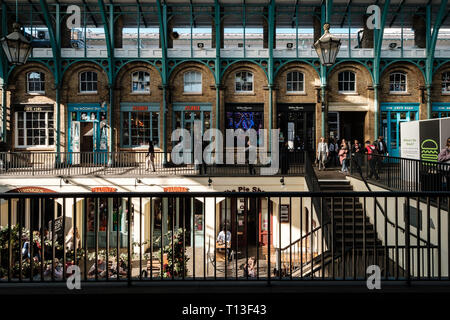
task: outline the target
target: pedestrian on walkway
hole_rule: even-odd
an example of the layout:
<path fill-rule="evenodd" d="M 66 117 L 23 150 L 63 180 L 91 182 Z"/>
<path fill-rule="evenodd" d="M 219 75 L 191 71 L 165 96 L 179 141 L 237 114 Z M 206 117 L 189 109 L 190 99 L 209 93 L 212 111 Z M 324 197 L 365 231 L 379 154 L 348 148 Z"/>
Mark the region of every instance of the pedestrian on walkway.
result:
<path fill-rule="evenodd" d="M 347 162 L 347 158 L 349 154 L 349 148 L 346 139 L 342 139 L 342 140 L 339 152 L 338 154 L 341 165 L 342 165 L 341 170 L 342 173 L 347 173 L 348 171 Z"/>
<path fill-rule="evenodd" d="M 152 167 L 152 171 L 155 172 L 155 167 L 154 162 L 155 156 L 154 149 L 154 145 L 152 140 L 150 140 L 149 143 L 149 147 L 148 152 L 146 156 L 146 171 L 148 171 L 150 167 Z"/>
<path fill-rule="evenodd" d="M 381 172 L 383 161 L 385 156 L 389 156 L 386 143 L 385 144 L 384 138 L 383 136 L 379 136 L 377 141 L 376 144 L 374 144 L 377 149 L 378 153 L 378 155 L 376 158 L 376 168 L 378 173 L 380 174 Z"/>
<path fill-rule="evenodd" d="M 328 141 L 330 141 L 328 148 L 329 148 L 329 165 L 334 167 L 338 166 L 338 158 L 337 156 L 339 147 L 335 140 L 332 138 Z"/>
<path fill-rule="evenodd" d="M 325 164 L 329 155 L 329 151 L 327 143 L 325 141 L 324 137 L 321 137 L 318 146 L 317 151 L 318 167 L 320 171 L 322 167 L 325 171 Z"/>
<path fill-rule="evenodd" d="M 363 150 L 361 145 L 357 139 L 355 139 L 352 148 L 352 156 L 358 166 L 361 167 L 362 165 L 362 154 Z"/>
<path fill-rule="evenodd" d="M 380 180 L 378 174 L 376 170 L 376 163 L 377 159 L 376 156 L 378 153 L 376 146 L 375 147 L 376 142 L 375 141 L 372 145 L 368 139 L 366 142 L 366 148 L 367 157 L 369 164 L 370 171 L 368 176 L 366 178 L 371 179 L 374 175 L 376 180 Z"/>

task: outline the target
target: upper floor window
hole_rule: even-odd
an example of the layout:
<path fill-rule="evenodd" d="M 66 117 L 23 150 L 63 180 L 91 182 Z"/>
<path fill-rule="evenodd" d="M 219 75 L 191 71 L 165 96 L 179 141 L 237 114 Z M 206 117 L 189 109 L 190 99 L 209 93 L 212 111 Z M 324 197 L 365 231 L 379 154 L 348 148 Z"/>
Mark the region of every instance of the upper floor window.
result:
<path fill-rule="evenodd" d="M 296 71 L 292 71 L 294 72 L 289 72 L 287 75 L 287 92 L 304 92 L 304 74 L 300 72 Z"/>
<path fill-rule="evenodd" d="M 407 88 L 407 84 L 406 82 L 407 78 L 405 73 L 403 72 L 392 72 L 390 75 L 390 92 L 406 92 Z"/>
<path fill-rule="evenodd" d="M 135 93 L 149 93 L 150 91 L 150 75 L 148 72 L 142 71 L 137 71 L 132 74 L 132 92 Z"/>
<path fill-rule="evenodd" d="M 185 73 L 184 74 L 184 92 L 189 93 L 201 93 L 202 91 L 202 77 L 201 72 L 195 71 L 189 71 Z"/>
<path fill-rule="evenodd" d="M 443 72 L 442 75 L 442 93 L 450 93 L 450 72 Z"/>
<path fill-rule="evenodd" d="M 355 73 L 351 71 L 343 71 L 338 74 L 338 91 L 341 92 L 355 92 Z"/>
<path fill-rule="evenodd" d="M 29 72 L 27 75 L 27 92 L 30 93 L 44 93 L 45 91 L 45 74 L 41 72 Z"/>
<path fill-rule="evenodd" d="M 235 80 L 235 91 L 238 92 L 253 92 L 253 75 L 251 72 L 244 71 L 236 73 Z"/>
<path fill-rule="evenodd" d="M 83 93 L 97 93 L 97 83 L 98 77 L 96 72 L 92 71 L 87 71 L 80 73 L 80 82 L 79 80 L 80 88 L 80 92 Z"/>

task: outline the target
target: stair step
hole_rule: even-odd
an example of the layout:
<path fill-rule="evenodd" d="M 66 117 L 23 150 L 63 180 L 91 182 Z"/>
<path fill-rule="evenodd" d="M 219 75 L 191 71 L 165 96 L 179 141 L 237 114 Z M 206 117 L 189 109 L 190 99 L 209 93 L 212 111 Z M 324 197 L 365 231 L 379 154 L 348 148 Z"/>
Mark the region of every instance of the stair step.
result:
<path fill-rule="evenodd" d="M 328 184 L 322 185 L 324 184 L 319 184 L 321 191 L 329 190 L 333 190 L 337 191 L 342 190 L 353 190 L 353 186 L 351 185 L 340 185 Z"/>

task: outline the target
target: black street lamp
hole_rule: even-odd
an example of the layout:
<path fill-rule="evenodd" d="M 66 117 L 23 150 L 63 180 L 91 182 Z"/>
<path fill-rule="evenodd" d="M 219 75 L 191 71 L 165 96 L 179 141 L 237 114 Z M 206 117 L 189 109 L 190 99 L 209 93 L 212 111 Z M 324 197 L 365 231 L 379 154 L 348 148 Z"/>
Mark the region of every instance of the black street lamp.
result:
<path fill-rule="evenodd" d="M 334 64 L 341 45 L 341 40 L 333 36 L 329 33 L 330 25 L 329 23 L 325 23 L 323 27 L 324 29 L 324 34 L 314 43 L 314 47 L 320 59 L 322 65 L 327 66 L 331 66 Z"/>
<path fill-rule="evenodd" d="M 27 60 L 30 55 L 32 47 L 30 41 L 21 33 L 19 23 L 15 22 L 13 25 L 13 32 L 6 36 L 0 39 L 1 44 L 8 60 L 10 64 L 17 65 L 21 65 L 25 64 Z"/>

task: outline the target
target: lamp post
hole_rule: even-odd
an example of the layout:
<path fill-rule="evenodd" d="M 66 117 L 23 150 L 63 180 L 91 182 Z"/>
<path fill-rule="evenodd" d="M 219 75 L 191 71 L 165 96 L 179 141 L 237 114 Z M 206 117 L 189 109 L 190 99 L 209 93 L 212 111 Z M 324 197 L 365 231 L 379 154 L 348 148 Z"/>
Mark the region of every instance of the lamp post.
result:
<path fill-rule="evenodd" d="M 1 38 L 0 40 L 2 47 L 9 62 L 14 65 L 21 65 L 25 64 L 27 60 L 30 55 L 32 47 L 30 41 L 24 36 L 20 30 L 20 26 L 18 22 L 14 22 L 13 25 L 13 32 L 6 36 Z"/>
<path fill-rule="evenodd" d="M 327 76 L 326 67 L 332 66 L 334 64 L 341 45 L 341 40 L 333 36 L 329 31 L 330 27 L 330 23 L 325 23 L 323 27 L 324 29 L 324 33 L 314 44 L 314 48 L 320 60 L 321 64 L 321 88 L 322 110 L 321 121 L 322 119 L 322 136 L 326 136 L 325 127 L 325 121 L 326 115 L 328 111 L 328 107 L 326 101 L 326 96 L 325 92 L 326 88 Z"/>

